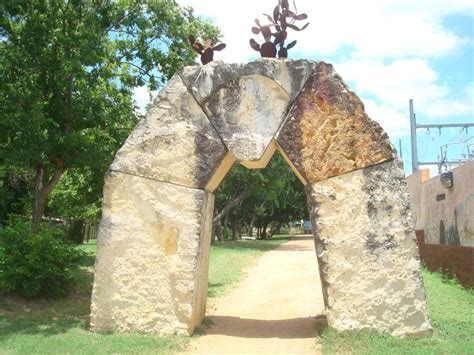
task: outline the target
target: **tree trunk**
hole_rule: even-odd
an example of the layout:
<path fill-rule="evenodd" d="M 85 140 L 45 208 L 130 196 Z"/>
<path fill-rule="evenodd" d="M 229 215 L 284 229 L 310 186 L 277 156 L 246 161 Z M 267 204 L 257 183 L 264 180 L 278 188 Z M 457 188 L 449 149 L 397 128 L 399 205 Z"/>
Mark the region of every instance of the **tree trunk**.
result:
<path fill-rule="evenodd" d="M 236 219 L 236 223 L 238 234 L 237 232 L 237 237 L 240 241 L 242 239 L 241 230 L 242 226 L 241 228 L 241 219 L 239 218 Z"/>
<path fill-rule="evenodd" d="M 223 236 L 222 227 L 220 223 L 217 226 L 216 234 L 217 238 L 217 239 L 219 242 L 223 242 Z"/>
<path fill-rule="evenodd" d="M 275 230 L 274 234 L 278 234 L 277 235 L 281 234 L 281 231 L 282 223 L 280 222 L 277 223 L 277 228 Z"/>
<path fill-rule="evenodd" d="M 268 222 L 263 222 L 262 227 L 261 236 L 260 234 L 261 239 L 267 239 L 267 232 Z"/>
<path fill-rule="evenodd" d="M 64 165 L 62 161 L 56 158 L 55 162 L 55 166 L 53 174 L 51 178 L 49 178 L 47 168 L 44 164 L 39 163 L 37 167 L 35 189 L 35 198 L 33 206 L 32 221 L 32 232 L 36 234 L 39 230 L 42 220 L 47 199 L 49 194 L 59 181 L 61 177 L 65 171 Z"/>
<path fill-rule="evenodd" d="M 241 192 L 238 196 L 233 199 L 230 200 L 222 209 L 219 213 L 217 213 L 213 219 L 213 225 L 212 230 L 216 230 L 217 226 L 224 217 L 247 196 L 250 191 L 251 187 L 252 186 L 249 186 Z"/>
<path fill-rule="evenodd" d="M 253 237 L 253 230 L 256 218 L 256 216 L 252 216 L 252 218 L 249 225 L 247 233 L 248 237 L 251 238 Z"/>
<path fill-rule="evenodd" d="M 227 232 L 228 222 L 229 214 L 226 214 L 223 220 L 223 229 L 222 238 L 225 239 L 227 233 L 225 232 Z"/>
<path fill-rule="evenodd" d="M 275 234 L 279 234 L 280 228 L 281 228 L 281 224 L 280 222 L 276 222 L 276 224 L 272 226 L 271 226 L 269 238 L 272 238 Z"/>
<path fill-rule="evenodd" d="M 237 218 L 236 216 L 232 216 L 231 220 L 232 232 L 232 240 L 237 240 L 236 227 Z"/>
<path fill-rule="evenodd" d="M 70 222 L 68 233 L 68 239 L 77 244 L 83 244 L 84 240 L 84 234 L 86 234 L 87 241 L 88 241 L 89 231 L 89 224 L 85 224 L 85 221 L 82 219 L 78 219 Z"/>

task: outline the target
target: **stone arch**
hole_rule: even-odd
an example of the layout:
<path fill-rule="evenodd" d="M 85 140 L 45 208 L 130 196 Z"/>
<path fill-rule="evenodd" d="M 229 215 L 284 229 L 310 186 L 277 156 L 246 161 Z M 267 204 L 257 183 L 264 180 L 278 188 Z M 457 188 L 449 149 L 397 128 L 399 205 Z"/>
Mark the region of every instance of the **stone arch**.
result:
<path fill-rule="evenodd" d="M 91 310 L 91 329 L 98 331 L 111 330 L 163 334 L 192 332 L 205 315 L 210 236 L 214 197 L 213 193 L 236 160 L 249 168 L 263 168 L 278 148 L 305 186 L 312 220 L 329 326 L 339 331 L 368 328 L 397 335 L 423 334 L 431 330 L 408 202 L 408 195 L 403 172 L 386 135 L 378 124 L 366 116 L 362 103 L 335 72 L 332 66 L 323 62 L 264 59 L 248 64 L 224 64 L 215 62 L 201 67 L 187 67 L 173 77 L 119 151 L 105 178 L 103 216 L 100 227 Z"/>

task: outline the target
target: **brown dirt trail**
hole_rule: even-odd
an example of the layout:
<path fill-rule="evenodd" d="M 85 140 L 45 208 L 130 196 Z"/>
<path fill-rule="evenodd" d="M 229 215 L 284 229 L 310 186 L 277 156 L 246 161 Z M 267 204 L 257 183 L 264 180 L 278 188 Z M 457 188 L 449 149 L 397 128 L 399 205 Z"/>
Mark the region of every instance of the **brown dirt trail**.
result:
<path fill-rule="evenodd" d="M 205 334 L 193 339 L 188 350 L 190 354 L 253 354 L 257 353 L 286 354 L 314 354 L 319 352 L 315 339 L 318 328 L 322 327 L 323 317 L 316 317 L 323 313 L 324 307 L 314 244 L 311 236 L 299 236 L 271 251 L 267 252 L 260 258 L 255 266 L 248 270 L 248 276 L 230 293 L 211 302 L 208 308 L 207 321 L 213 324 L 205 330 Z"/>

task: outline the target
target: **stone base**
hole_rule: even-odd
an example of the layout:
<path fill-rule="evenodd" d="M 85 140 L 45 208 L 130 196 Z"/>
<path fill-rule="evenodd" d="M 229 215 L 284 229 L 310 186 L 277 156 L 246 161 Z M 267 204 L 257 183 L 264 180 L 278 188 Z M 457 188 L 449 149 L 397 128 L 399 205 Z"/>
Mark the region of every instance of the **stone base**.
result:
<path fill-rule="evenodd" d="M 308 185 L 307 192 L 314 232 L 329 326 L 338 331 L 369 329 L 398 336 L 417 336 L 429 334 L 432 329 L 427 310 L 425 291 L 420 271 L 420 262 L 409 208 L 408 193 L 400 161 L 393 160 L 384 163 Z"/>
<path fill-rule="evenodd" d="M 200 324 L 205 312 L 210 234 L 214 195 L 198 189 L 193 189 L 126 174 L 113 172 L 107 175 L 104 191 L 103 217 L 100 225 L 91 310 L 91 330 L 98 331 L 139 332 L 161 334 L 192 333 L 195 326 Z"/>

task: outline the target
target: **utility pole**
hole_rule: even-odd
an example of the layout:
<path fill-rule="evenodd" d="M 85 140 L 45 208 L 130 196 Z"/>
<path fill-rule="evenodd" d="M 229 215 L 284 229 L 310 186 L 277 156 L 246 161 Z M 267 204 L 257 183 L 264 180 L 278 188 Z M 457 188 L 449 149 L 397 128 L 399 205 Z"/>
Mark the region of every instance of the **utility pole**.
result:
<path fill-rule="evenodd" d="M 416 128 L 416 119 L 414 111 L 413 99 L 410 99 L 409 102 L 410 121 L 411 141 L 411 145 L 412 167 L 412 173 L 413 173 L 419 170 L 418 161 L 417 147 Z"/>
<path fill-rule="evenodd" d="M 469 127 L 474 127 L 474 122 L 456 123 L 434 124 L 416 124 L 416 116 L 414 110 L 413 99 L 410 99 L 409 102 L 411 141 L 412 169 L 412 173 L 418 171 L 420 165 L 437 165 L 441 170 L 442 164 L 459 164 L 466 161 L 472 159 L 470 154 L 468 154 L 467 159 L 461 159 L 453 161 L 449 161 L 446 156 L 441 149 L 440 161 L 425 161 L 421 162 L 418 160 L 417 147 L 417 129 L 425 129 L 438 128 L 440 132 L 442 128 L 459 127 L 464 128 L 467 134 Z M 473 138 L 471 136 L 468 140 Z"/>

